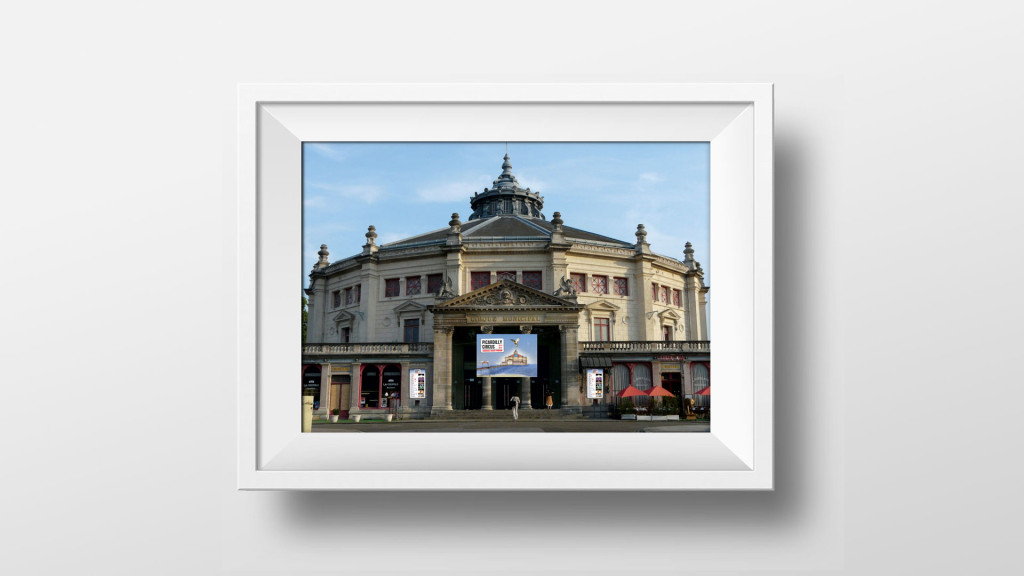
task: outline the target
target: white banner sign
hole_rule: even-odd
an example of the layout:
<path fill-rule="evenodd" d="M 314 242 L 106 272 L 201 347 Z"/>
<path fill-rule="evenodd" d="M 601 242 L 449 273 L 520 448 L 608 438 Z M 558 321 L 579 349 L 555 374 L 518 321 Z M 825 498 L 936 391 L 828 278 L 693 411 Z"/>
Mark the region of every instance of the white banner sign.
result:
<path fill-rule="evenodd" d="M 426 395 L 425 391 L 426 387 L 426 377 L 425 370 L 421 369 L 410 369 L 410 384 L 409 399 L 425 399 Z"/>
<path fill-rule="evenodd" d="M 587 399 L 602 399 L 604 387 L 603 384 L 603 369 L 587 369 Z"/>

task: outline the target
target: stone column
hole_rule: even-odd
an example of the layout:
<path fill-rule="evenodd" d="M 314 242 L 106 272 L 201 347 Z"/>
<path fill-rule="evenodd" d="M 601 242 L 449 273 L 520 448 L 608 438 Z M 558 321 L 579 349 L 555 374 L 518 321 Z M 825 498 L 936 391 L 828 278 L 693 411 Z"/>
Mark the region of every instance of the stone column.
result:
<path fill-rule="evenodd" d="M 352 366 L 351 387 L 349 411 L 350 416 L 353 414 L 359 414 L 361 409 L 360 404 L 360 396 L 362 372 L 360 363 L 354 363 Z"/>
<path fill-rule="evenodd" d="M 492 380 L 490 376 L 482 377 L 482 395 L 481 410 L 493 410 L 492 389 Z M 493 326 L 481 326 L 481 333 L 486 334 L 493 334 Z"/>
<path fill-rule="evenodd" d="M 329 413 L 330 395 L 330 363 L 320 363 L 321 371 L 320 402 L 318 410 L 314 411 L 314 416 L 318 418 L 326 417 Z"/>
<path fill-rule="evenodd" d="M 530 377 L 520 377 L 520 391 L 519 395 L 521 400 L 520 410 L 532 410 L 531 399 L 531 388 Z M 528 325 L 520 325 L 520 334 L 531 334 L 532 330 L 532 326 Z"/>
<path fill-rule="evenodd" d="M 451 387 L 452 339 L 454 327 L 434 327 L 434 363 L 433 368 L 434 376 L 432 384 L 431 415 L 452 410 Z"/>
<path fill-rule="evenodd" d="M 581 408 L 579 387 L 580 383 L 578 365 L 578 325 L 559 325 L 562 353 L 562 383 L 561 387 L 562 397 L 562 410 L 569 412 L 581 412 Z"/>
<path fill-rule="evenodd" d="M 682 364 L 683 380 L 683 395 L 693 395 L 693 386 L 691 372 L 691 363 L 689 360 L 685 360 Z"/>

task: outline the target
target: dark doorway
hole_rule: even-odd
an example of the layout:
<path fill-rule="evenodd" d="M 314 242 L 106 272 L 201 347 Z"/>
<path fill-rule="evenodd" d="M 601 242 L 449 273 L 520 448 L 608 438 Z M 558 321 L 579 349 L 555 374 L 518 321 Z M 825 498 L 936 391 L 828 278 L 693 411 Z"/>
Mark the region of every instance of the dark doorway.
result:
<path fill-rule="evenodd" d="M 464 382 L 462 394 L 464 409 L 476 410 L 482 408 L 482 392 L 483 378 L 476 378 L 475 366 L 464 370 L 464 375 L 463 382 Z"/>
<path fill-rule="evenodd" d="M 508 377 L 496 377 L 491 379 L 494 383 L 497 394 L 495 401 L 496 408 L 501 409 L 507 409 L 511 407 L 510 399 L 514 396 L 519 394 L 519 389 L 520 379 Z"/>
<path fill-rule="evenodd" d="M 673 394 L 678 401 L 678 406 L 682 406 L 683 390 L 681 373 L 677 372 L 663 372 L 661 386 L 663 387 Z"/>

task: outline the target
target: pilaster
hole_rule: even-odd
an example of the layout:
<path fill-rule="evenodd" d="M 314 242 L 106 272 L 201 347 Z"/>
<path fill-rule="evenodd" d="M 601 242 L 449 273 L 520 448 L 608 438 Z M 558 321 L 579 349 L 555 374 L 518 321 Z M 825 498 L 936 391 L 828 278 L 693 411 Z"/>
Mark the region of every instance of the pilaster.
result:
<path fill-rule="evenodd" d="M 561 380 L 562 405 L 563 411 L 578 412 L 582 410 L 578 361 L 578 325 L 559 325 L 562 354 L 561 362 L 562 368 Z"/>
<path fill-rule="evenodd" d="M 431 415 L 452 410 L 451 385 L 452 341 L 453 327 L 442 326 L 434 328 L 434 361 L 433 365 L 434 375 L 431 399 Z"/>

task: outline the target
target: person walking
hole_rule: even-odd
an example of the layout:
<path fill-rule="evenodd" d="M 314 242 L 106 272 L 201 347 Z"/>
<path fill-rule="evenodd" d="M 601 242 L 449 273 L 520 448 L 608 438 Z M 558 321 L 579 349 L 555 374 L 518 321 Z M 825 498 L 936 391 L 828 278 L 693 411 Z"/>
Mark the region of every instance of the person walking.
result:
<path fill-rule="evenodd" d="M 518 421 L 518 408 L 520 403 L 520 399 L 517 394 L 510 398 L 510 403 L 512 407 L 514 421 Z"/>

